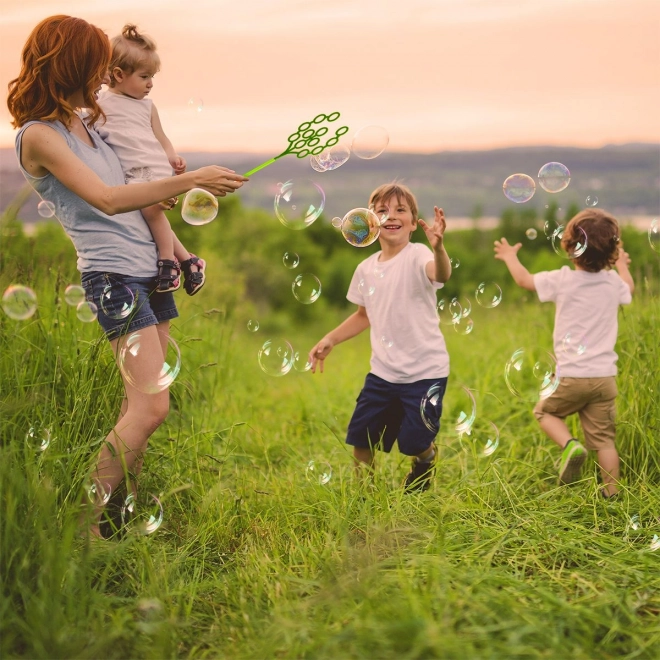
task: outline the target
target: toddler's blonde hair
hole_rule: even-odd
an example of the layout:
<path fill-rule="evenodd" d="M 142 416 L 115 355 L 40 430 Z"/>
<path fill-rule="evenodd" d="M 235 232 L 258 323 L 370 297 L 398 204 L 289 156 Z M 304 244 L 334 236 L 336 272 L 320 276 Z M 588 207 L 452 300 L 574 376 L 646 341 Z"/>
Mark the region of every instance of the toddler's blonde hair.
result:
<path fill-rule="evenodd" d="M 114 68 L 120 68 L 125 74 L 132 74 L 140 65 L 152 68 L 157 72 L 160 68 L 160 59 L 156 51 L 156 42 L 151 38 L 138 32 L 137 25 L 127 24 L 122 30 L 121 34 L 111 38 L 112 56 L 109 68 L 110 80 L 110 87 L 114 87 L 116 83 L 113 74 Z"/>

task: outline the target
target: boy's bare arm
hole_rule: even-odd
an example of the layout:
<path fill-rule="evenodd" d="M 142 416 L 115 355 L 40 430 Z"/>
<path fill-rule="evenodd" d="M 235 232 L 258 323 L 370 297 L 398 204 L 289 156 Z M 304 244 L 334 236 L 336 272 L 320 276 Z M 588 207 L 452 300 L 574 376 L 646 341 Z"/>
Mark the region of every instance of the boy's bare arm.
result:
<path fill-rule="evenodd" d="M 530 291 L 535 291 L 534 278 L 519 260 L 517 252 L 521 249 L 522 244 L 510 245 L 505 237 L 500 240 L 494 242 L 495 258 L 504 261 L 516 284 Z"/>
<path fill-rule="evenodd" d="M 320 366 L 320 372 L 323 373 L 324 367 L 324 361 L 335 345 L 347 340 L 359 334 L 369 327 L 370 323 L 367 315 L 366 310 L 363 306 L 358 306 L 357 311 L 350 316 L 338 326 L 321 339 L 311 350 L 308 355 L 309 360 L 312 365 L 312 373 L 315 373 L 318 363 Z"/>
<path fill-rule="evenodd" d="M 628 286 L 632 295 L 634 292 L 634 282 L 629 270 L 629 265 L 631 260 L 627 252 L 623 251 L 623 243 L 620 241 L 618 255 L 615 264 L 614 264 L 620 277 Z"/>
<path fill-rule="evenodd" d="M 429 226 L 424 220 L 420 219 L 419 223 L 426 235 L 434 255 L 434 261 L 430 262 L 426 265 L 426 273 L 429 280 L 443 283 L 447 282 L 451 275 L 452 270 L 450 261 L 444 245 L 444 235 L 446 228 L 446 222 L 443 210 L 436 206 L 434 209 L 434 224 Z"/>

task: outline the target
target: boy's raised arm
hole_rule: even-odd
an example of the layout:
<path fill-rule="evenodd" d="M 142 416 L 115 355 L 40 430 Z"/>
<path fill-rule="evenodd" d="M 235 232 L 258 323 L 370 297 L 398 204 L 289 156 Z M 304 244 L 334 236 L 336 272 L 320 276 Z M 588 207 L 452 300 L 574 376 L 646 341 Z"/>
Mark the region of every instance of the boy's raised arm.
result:
<path fill-rule="evenodd" d="M 533 277 L 520 261 L 517 254 L 522 246 L 521 242 L 511 246 L 505 237 L 494 242 L 495 258 L 504 261 L 516 284 L 530 291 L 536 291 L 535 287 Z"/>
<path fill-rule="evenodd" d="M 631 261 L 628 253 L 623 250 L 623 242 L 620 240 L 617 259 L 614 265 L 620 277 L 628 286 L 632 295 L 634 292 L 634 282 L 629 270 L 629 265 Z"/>
<path fill-rule="evenodd" d="M 444 235 L 446 228 L 446 222 L 443 209 L 436 206 L 434 208 L 434 224 L 429 226 L 424 220 L 419 219 L 419 223 L 426 235 L 434 255 L 434 261 L 427 264 L 426 273 L 430 280 L 442 283 L 447 282 L 451 275 L 452 269 L 451 264 L 444 245 Z"/>

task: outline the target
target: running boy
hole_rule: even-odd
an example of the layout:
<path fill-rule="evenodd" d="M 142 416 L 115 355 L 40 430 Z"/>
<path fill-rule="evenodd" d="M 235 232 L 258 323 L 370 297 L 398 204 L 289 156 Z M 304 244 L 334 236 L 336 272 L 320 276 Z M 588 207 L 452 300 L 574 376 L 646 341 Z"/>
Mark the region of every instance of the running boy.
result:
<path fill-rule="evenodd" d="M 96 128 L 99 134 L 118 156 L 124 172 L 126 183 L 161 179 L 185 172 L 187 162 L 177 154 L 162 128 L 156 107 L 147 97 L 153 86 L 153 78 L 161 66 L 154 40 L 139 33 L 135 25 L 125 25 L 121 35 L 112 38 L 112 57 L 109 69 L 110 80 L 109 89 L 100 92 L 98 101 L 105 115 L 98 122 Z M 195 295 L 205 282 L 205 261 L 188 252 L 176 237 L 160 204 L 141 210 L 158 249 L 158 292 L 174 291 L 180 287 L 180 271 L 184 271 L 184 288 L 189 295 Z"/>
<path fill-rule="evenodd" d="M 434 433 L 427 428 L 420 414 L 420 403 L 432 385 L 438 384 L 440 389 L 439 417 L 432 422 L 438 427 L 442 401 L 449 373 L 449 359 L 436 311 L 436 291 L 450 278 L 451 266 L 443 242 L 446 225 L 443 211 L 436 206 L 434 225 L 429 225 L 419 218 L 416 198 L 404 184 L 383 184 L 371 193 L 369 203 L 379 217 L 388 216 L 381 228 L 379 239 L 381 250 L 357 265 L 346 298 L 357 306 L 357 310 L 316 344 L 309 353 L 313 373 L 319 365 L 322 373 L 324 361 L 335 345 L 349 339 L 370 328 L 371 366 L 349 425 L 346 442 L 353 447 L 355 464 L 373 469 L 375 448 L 389 453 L 396 439 L 401 453 L 412 457 L 413 465 L 405 481 L 405 491 L 429 489 L 435 461 Z M 433 251 L 425 245 L 411 243 L 410 239 L 419 222 Z"/>
<path fill-rule="evenodd" d="M 520 262 L 517 254 L 522 244 L 510 245 L 505 238 L 495 242 L 495 258 L 504 261 L 516 283 L 527 290 L 536 291 L 541 302 L 555 301 L 556 307 L 553 341 L 560 374 L 560 383 L 555 393 L 535 404 L 534 413 L 546 435 L 563 449 L 558 479 L 562 485 L 578 481 L 588 448 L 597 452 L 603 485 L 600 493 L 607 498 L 617 495 L 619 475 L 619 458 L 615 445 L 616 360 L 617 318 L 618 306 L 631 303 L 634 284 L 628 268 L 630 260 L 619 238 L 619 227 L 616 219 L 600 209 L 586 209 L 577 214 L 566 226 L 560 245 L 569 255 L 576 270 L 565 266 L 558 270 L 531 274 Z M 585 446 L 572 437 L 564 418 L 578 412 L 585 439 Z M 571 340 L 579 339 L 582 346 L 580 350 L 570 350 Z M 584 252 L 578 246 L 584 246 L 585 238 L 587 246 Z"/>

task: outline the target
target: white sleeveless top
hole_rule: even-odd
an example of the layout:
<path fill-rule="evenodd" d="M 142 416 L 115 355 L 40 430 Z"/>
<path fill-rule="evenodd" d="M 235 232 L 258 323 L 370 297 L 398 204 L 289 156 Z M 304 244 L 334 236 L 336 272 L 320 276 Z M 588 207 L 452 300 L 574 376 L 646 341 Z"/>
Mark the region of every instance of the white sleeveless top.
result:
<path fill-rule="evenodd" d="M 163 147 L 154 134 L 151 123 L 152 103 L 150 99 L 136 99 L 123 95 L 104 90 L 99 95 L 98 101 L 106 116 L 106 121 L 101 117 L 94 126 L 106 144 L 111 147 L 119 159 L 127 182 L 137 179 L 148 180 L 157 180 L 173 176 L 173 171 Z"/>

